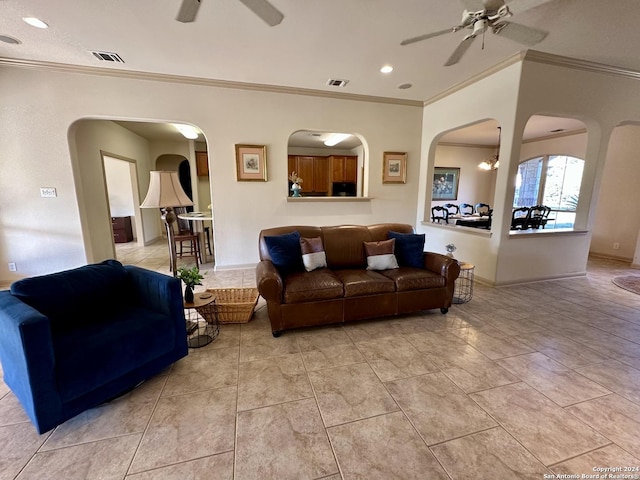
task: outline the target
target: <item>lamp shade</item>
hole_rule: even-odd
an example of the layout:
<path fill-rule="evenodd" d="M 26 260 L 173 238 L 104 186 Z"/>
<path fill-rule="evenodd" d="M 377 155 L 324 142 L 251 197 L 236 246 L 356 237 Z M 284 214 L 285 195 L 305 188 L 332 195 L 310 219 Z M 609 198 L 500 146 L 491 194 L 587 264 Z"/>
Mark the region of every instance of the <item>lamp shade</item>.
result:
<path fill-rule="evenodd" d="M 181 206 L 192 206 L 193 202 L 189 198 L 184 191 L 180 183 L 177 172 L 173 171 L 151 171 L 149 189 L 145 198 L 140 207 L 143 208 L 159 208 Z"/>

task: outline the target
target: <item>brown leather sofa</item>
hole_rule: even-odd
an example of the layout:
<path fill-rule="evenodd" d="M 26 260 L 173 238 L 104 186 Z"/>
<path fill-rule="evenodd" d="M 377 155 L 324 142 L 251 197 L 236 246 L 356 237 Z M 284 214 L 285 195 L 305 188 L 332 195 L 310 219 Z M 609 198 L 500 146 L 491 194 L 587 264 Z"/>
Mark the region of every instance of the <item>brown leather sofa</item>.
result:
<path fill-rule="evenodd" d="M 257 286 L 260 293 L 266 300 L 273 336 L 278 337 L 283 330 L 403 314 L 430 309 L 439 308 L 445 314 L 452 303 L 455 281 L 460 271 L 459 264 L 455 259 L 437 253 L 423 252 L 424 268 L 402 266 L 393 270 L 373 271 L 366 269 L 367 263 L 364 242 L 387 240 L 389 231 L 401 233 L 413 233 L 412 225 L 387 223 L 368 226 L 347 225 L 322 227 L 306 226 L 287 226 L 261 230 L 259 238 L 259 249 L 260 261 L 256 268 Z M 301 237 L 322 237 L 328 266 L 307 273 L 304 269 L 282 275 L 273 263 L 264 237 L 291 233 L 299 231 Z"/>

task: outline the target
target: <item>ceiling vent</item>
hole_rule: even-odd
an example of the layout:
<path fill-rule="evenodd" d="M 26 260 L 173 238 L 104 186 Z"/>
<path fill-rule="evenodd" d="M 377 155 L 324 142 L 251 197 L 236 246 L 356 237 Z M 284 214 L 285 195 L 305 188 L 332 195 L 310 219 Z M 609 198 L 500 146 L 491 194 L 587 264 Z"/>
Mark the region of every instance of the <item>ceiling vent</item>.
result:
<path fill-rule="evenodd" d="M 125 63 L 123 59 L 116 53 L 99 51 L 92 51 L 91 53 L 98 59 L 102 61 L 106 61 L 120 63 Z"/>
<path fill-rule="evenodd" d="M 558 128 L 556 129 L 550 130 L 550 133 L 557 133 L 565 131 L 567 129 L 562 128 Z"/>
<path fill-rule="evenodd" d="M 326 84 L 328 86 L 341 87 L 345 87 L 349 81 L 350 80 L 338 79 L 329 79 Z"/>

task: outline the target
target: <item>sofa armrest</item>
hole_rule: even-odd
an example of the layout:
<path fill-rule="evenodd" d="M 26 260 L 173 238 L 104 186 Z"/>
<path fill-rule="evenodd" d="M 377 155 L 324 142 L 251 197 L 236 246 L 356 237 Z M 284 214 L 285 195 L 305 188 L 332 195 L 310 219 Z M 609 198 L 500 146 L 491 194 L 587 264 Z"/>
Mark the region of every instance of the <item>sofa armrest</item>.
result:
<path fill-rule="evenodd" d="M 265 300 L 275 302 L 282 303 L 283 299 L 283 284 L 282 279 L 278 271 L 271 260 L 264 260 L 259 262 L 256 268 L 256 275 L 257 287 L 261 295 Z"/>
<path fill-rule="evenodd" d="M 424 252 L 424 264 L 425 268 L 446 278 L 447 285 L 452 285 L 454 281 L 458 278 L 460 271 L 460 267 L 458 261 L 452 257 L 432 252 Z"/>
<path fill-rule="evenodd" d="M 48 318 L 7 291 L 1 291 L 0 296 L 0 355 L 5 381 L 20 401 L 29 417 L 40 433 L 55 427 L 47 423 L 47 418 L 57 418 L 62 408 L 62 401 L 57 392 L 55 377 L 55 362 L 50 323 Z"/>

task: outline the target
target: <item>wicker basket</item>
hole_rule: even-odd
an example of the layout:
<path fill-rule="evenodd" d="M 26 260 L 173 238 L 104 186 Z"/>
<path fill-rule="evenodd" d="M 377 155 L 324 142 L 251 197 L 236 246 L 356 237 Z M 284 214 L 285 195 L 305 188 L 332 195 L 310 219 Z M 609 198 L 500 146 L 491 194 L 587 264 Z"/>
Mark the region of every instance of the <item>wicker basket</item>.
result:
<path fill-rule="evenodd" d="M 250 321 L 253 315 L 258 299 L 258 290 L 255 288 L 230 288 L 226 289 L 207 289 L 216 296 L 216 302 L 218 313 L 218 319 L 220 324 L 227 324 L 246 323 Z"/>

